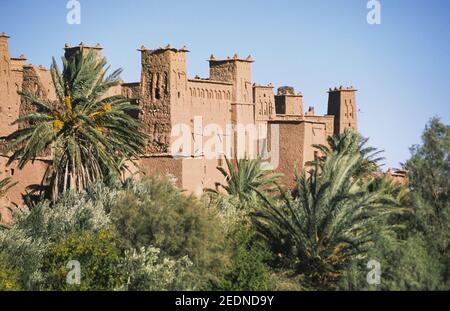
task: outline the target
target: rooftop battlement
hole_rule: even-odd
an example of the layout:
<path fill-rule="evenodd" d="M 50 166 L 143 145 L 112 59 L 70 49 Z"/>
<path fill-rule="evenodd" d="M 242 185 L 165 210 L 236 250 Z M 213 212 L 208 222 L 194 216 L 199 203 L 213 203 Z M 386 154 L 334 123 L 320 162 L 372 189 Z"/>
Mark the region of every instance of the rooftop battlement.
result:
<path fill-rule="evenodd" d="M 249 55 L 244 59 L 245 58 L 240 58 L 236 52 L 233 57 L 229 57 L 229 56 L 225 59 L 216 59 L 216 58 L 212 53 L 208 61 L 211 62 L 235 62 L 233 61 L 246 62 L 253 63 L 254 61 L 251 55 Z"/>
<path fill-rule="evenodd" d="M 355 92 L 358 90 L 352 86 L 346 87 L 342 86 L 331 88 L 328 89 L 328 93 L 339 92 Z"/>
<path fill-rule="evenodd" d="M 168 45 L 164 47 L 160 47 L 155 49 L 151 49 L 146 47 L 143 45 L 138 49 L 138 51 L 143 52 L 154 53 L 158 53 L 168 51 L 172 51 L 176 53 L 179 52 L 186 52 L 184 53 L 190 52 L 186 46 L 184 46 L 178 49 L 173 47 L 171 44 L 168 44 Z"/>

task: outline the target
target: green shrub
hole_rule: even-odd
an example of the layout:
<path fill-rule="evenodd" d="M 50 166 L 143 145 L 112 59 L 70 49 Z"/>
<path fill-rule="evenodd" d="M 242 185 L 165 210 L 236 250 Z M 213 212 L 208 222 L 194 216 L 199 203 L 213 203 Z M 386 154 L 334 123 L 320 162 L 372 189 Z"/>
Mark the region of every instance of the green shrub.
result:
<path fill-rule="evenodd" d="M 112 290 L 119 286 L 123 283 L 123 278 L 118 267 L 120 263 L 119 251 L 114 242 L 113 236 L 110 231 L 102 231 L 98 232 L 84 231 L 84 232 L 71 234 L 66 238 L 51 244 L 43 259 L 43 265 L 42 270 L 45 277 L 45 283 L 44 288 L 50 290 Z M 66 280 L 68 272 L 67 264 L 74 260 L 79 261 L 81 270 L 81 281 L 79 285 L 75 284 L 68 284 Z"/>
<path fill-rule="evenodd" d="M 220 281 L 212 286 L 213 289 L 220 290 L 243 291 L 259 291 L 273 289 L 272 281 L 269 268 L 265 262 L 271 254 L 263 246 L 255 242 L 253 234 L 247 227 L 243 226 L 237 229 L 227 238 L 231 254 L 231 263 L 223 273 Z"/>
<path fill-rule="evenodd" d="M 1 256 L 0 257 L 0 291 L 15 291 L 20 289 L 18 281 L 18 272 L 11 268 L 11 267 L 7 261 Z"/>
<path fill-rule="evenodd" d="M 0 255 L 9 267 L 17 272 L 17 277 L 21 288 L 25 290 L 39 290 L 42 280 L 42 276 L 40 272 L 40 268 L 42 263 L 42 257 L 46 250 L 47 244 L 42 239 L 29 236 L 23 229 L 13 227 L 13 229 L 9 230 L 0 231 Z"/>
<path fill-rule="evenodd" d="M 14 223 L 10 229 L 0 230 L 0 254 L 18 274 L 18 280 L 22 288 L 26 290 L 40 290 L 45 280 L 41 270 L 44 256 L 48 249 L 49 245 L 77 232 L 104 230 L 110 226 L 109 216 L 105 212 L 100 200 L 92 200 L 85 194 L 77 194 L 68 192 L 54 205 L 47 201 L 40 202 L 29 211 L 17 209 L 14 214 Z"/>
<path fill-rule="evenodd" d="M 405 241 L 382 237 L 376 243 L 365 259 L 355 263 L 352 267 L 346 271 L 339 284 L 339 289 L 350 290 L 435 290 L 444 289 L 442 283 L 442 267 L 435 255 L 428 253 L 426 243 L 420 235 L 415 235 L 410 237 Z M 381 279 L 379 285 L 368 285 L 366 278 L 369 270 L 366 266 L 367 262 L 372 259 L 379 261 L 381 266 Z"/>
<path fill-rule="evenodd" d="M 193 281 L 189 276 L 188 272 L 192 263 L 187 257 L 183 257 L 177 260 L 162 257 L 159 249 L 152 247 L 146 248 L 142 247 L 139 251 L 133 250 L 129 251 L 125 251 L 125 255 L 121 262 L 120 269 L 127 278 L 126 283 L 119 289 L 124 290 L 133 291 L 170 290 L 188 290 L 192 288 Z"/>
<path fill-rule="evenodd" d="M 176 259 L 186 256 L 193 262 L 193 272 L 200 288 L 215 275 L 216 271 L 220 270 L 224 264 L 223 246 L 224 236 L 221 223 L 212 209 L 205 208 L 195 197 L 184 194 L 167 179 L 152 178 L 145 179 L 138 183 L 134 182 L 128 185 L 126 191 L 120 194 L 112 208 L 112 220 L 118 234 L 119 244 L 122 250 L 153 246 L 159 248 L 163 256 L 169 256 Z"/>
<path fill-rule="evenodd" d="M 46 201 L 41 202 L 32 208 L 31 211 L 16 213 L 15 217 L 16 221 L 14 228 L 23 230 L 30 236 L 36 239 L 39 238 L 49 241 L 53 241 L 74 232 L 79 232 L 87 230 L 92 230 L 96 231 L 108 228 L 110 224 L 110 220 L 101 201 L 91 199 L 84 193 L 66 192 L 56 204 Z"/>

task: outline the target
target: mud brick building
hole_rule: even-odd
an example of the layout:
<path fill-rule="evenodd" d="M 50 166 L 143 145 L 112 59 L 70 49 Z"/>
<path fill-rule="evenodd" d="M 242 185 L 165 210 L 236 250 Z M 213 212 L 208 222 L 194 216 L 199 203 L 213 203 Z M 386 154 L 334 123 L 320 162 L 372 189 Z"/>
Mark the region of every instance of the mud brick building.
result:
<path fill-rule="evenodd" d="M 200 195 L 205 188 L 214 188 L 215 184 L 223 181 L 223 176 L 217 171 L 216 166 L 225 165 L 223 156 L 211 159 L 197 150 L 183 150 L 182 156 L 174 157 L 173 147 L 178 137 L 172 133 L 176 124 L 185 124 L 191 128 L 192 146 L 206 144 L 211 135 L 217 135 L 219 140 L 224 143 L 231 138 L 222 133 L 207 133 L 196 126 L 195 120 L 201 118 L 203 129 L 209 124 L 215 124 L 224 130 L 228 125 L 235 129 L 241 126 L 260 126 L 267 129 L 265 144 L 270 148 L 276 138 L 278 145 L 278 164 L 276 171 L 284 174 L 282 181 L 288 186 L 294 186 L 294 168 L 302 168 L 317 155 L 312 144 L 324 144 L 329 135 L 342 132 L 346 128 L 357 128 L 356 88 L 348 87 L 329 88 L 328 115 L 317 116 L 312 106 L 305 112 L 302 93 L 296 93 L 292 87 L 279 87 L 275 93 L 273 85 L 260 85 L 253 82 L 252 75 L 253 58 L 241 58 L 237 55 L 219 60 L 212 54 L 209 59 L 210 74 L 208 78 L 189 78 L 187 68 L 187 56 L 189 51 L 185 48 L 175 48 L 169 45 L 163 48 L 150 49 L 140 48 L 142 70 L 140 81 L 128 83 L 124 82 L 109 91 L 109 95 L 122 95 L 131 99 L 136 98 L 141 111 L 136 117 L 142 122 L 149 137 L 145 151 L 139 161 L 140 168 L 148 174 L 172 175 L 179 187 Z M 12 123 L 20 116 L 30 111 L 31 106 L 16 93 L 20 90 L 29 91 L 50 102 L 56 100 L 49 69 L 28 64 L 25 56 L 13 57 L 9 54 L 8 36 L 2 32 L 0 36 L 0 137 L 6 136 L 18 128 Z M 8 194 L 5 202 L 0 202 L 0 207 L 10 203 L 21 204 L 22 196 L 27 186 L 40 183 L 47 164 L 47 158 L 40 158 L 20 171 L 15 165 L 5 166 L 9 155 L 0 155 L 0 178 L 10 177 L 18 183 Z M 92 49 L 101 56 L 102 50 L 101 46 L 88 47 L 83 44 L 73 47 L 66 44 L 65 49 L 66 57 L 81 52 L 85 53 Z M 250 153 L 260 146 L 260 142 L 246 145 L 244 154 Z M 236 154 L 238 138 L 232 137 L 232 154 Z M 277 137 L 272 137 L 271 129 L 277 127 Z"/>

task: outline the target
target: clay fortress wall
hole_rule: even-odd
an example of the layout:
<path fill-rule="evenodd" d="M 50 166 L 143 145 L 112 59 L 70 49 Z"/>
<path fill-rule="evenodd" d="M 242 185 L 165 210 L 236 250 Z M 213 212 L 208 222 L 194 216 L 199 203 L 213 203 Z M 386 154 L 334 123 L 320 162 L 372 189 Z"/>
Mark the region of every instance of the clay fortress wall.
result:
<path fill-rule="evenodd" d="M 280 87 L 275 94 L 273 85 L 259 85 L 254 83 L 252 77 L 252 57 L 242 58 L 236 55 L 223 59 L 216 59 L 212 54 L 209 60 L 210 78 L 188 78 L 186 57 L 189 51 L 185 47 L 178 49 L 169 45 L 164 48 L 148 49 L 144 47 L 140 48 L 142 68 L 140 82 L 122 83 L 110 91 L 108 95 L 122 95 L 131 99 L 138 98 L 135 102 L 142 110 L 136 116 L 144 125 L 149 138 L 143 155 L 139 160 L 139 167 L 147 173 L 173 176 L 179 187 L 195 194 L 201 194 L 205 188 L 213 188 L 224 180 L 216 167 L 225 165 L 224 154 L 212 159 L 195 148 L 207 144 L 213 134 L 223 145 L 231 141 L 231 155 L 236 154 L 238 140 L 236 133 L 208 132 L 204 130 L 209 124 L 217 124 L 221 129 L 251 126 L 267 128 L 266 139 L 262 140 L 269 150 L 276 138 L 278 153 L 276 171 L 285 174 L 281 181 L 288 186 L 294 186 L 294 167 L 301 169 L 318 155 L 312 145 L 325 143 L 329 135 L 342 132 L 346 127 L 357 128 L 356 90 L 352 87 L 329 88 L 328 110 L 327 115 L 317 116 L 312 106 L 305 113 L 302 93 L 296 93 L 292 87 Z M 4 137 L 18 128 L 13 122 L 19 117 L 31 111 L 32 107 L 16 93 L 20 90 L 31 92 L 51 102 L 56 99 L 49 70 L 41 66 L 29 65 L 25 56 L 13 57 L 9 55 L 8 36 L 3 33 L 0 37 L 0 137 Z M 18 184 L 8 192 L 7 201 L 20 205 L 27 186 L 40 183 L 49 158 L 40 158 L 20 171 L 15 164 L 6 167 L 7 155 L 1 155 L 0 160 L 0 179 L 10 177 Z M 178 156 L 174 157 L 178 137 L 173 135 L 174 129 L 180 124 L 190 127 L 192 148 L 180 152 Z M 79 52 L 87 53 L 91 48 L 100 55 L 103 51 L 100 45 L 89 47 L 81 44 L 74 47 L 66 45 L 65 52 L 67 57 Z M 251 154 L 261 147 L 261 141 L 252 145 L 246 135 L 244 154 Z M 277 137 L 273 137 L 271 129 L 277 126 Z"/>

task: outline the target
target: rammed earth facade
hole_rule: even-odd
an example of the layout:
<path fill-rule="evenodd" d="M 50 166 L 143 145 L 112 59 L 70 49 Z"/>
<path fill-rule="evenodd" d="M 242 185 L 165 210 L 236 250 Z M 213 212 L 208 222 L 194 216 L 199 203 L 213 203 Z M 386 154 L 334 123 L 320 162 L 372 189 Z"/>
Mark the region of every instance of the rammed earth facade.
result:
<path fill-rule="evenodd" d="M 187 56 L 189 51 L 185 48 L 175 48 L 170 45 L 163 48 L 151 49 L 143 47 L 138 50 L 141 55 L 141 77 L 139 82 L 123 82 L 109 91 L 108 95 L 122 95 L 134 101 L 141 111 L 135 115 L 144 125 L 144 130 L 148 136 L 145 152 L 138 162 L 141 169 L 148 174 L 171 175 L 179 187 L 195 194 L 201 194 L 205 188 L 214 188 L 217 183 L 223 182 L 223 177 L 217 170 L 217 166 L 225 165 L 224 154 L 211 158 L 193 147 L 207 144 L 212 135 L 221 143 L 231 145 L 230 154 L 257 154 L 263 143 L 271 155 L 277 154 L 276 171 L 284 174 L 281 181 L 288 186 L 294 186 L 294 168 L 301 169 L 318 155 L 312 145 L 325 144 L 328 136 L 342 132 L 347 128 L 357 128 L 356 88 L 350 87 L 337 87 L 328 89 L 328 110 L 326 115 L 320 116 L 315 114 L 314 107 L 309 107 L 305 112 L 302 93 L 296 93 L 292 87 L 279 87 L 275 93 L 273 85 L 260 85 L 253 82 L 252 69 L 254 62 L 251 57 L 242 58 L 237 55 L 220 60 L 212 54 L 209 59 L 209 78 L 189 77 L 187 67 Z M 13 57 L 9 54 L 8 36 L 2 32 L 0 36 L 0 138 L 18 129 L 15 120 L 33 109 L 29 103 L 18 95 L 19 90 L 31 92 L 50 102 L 55 101 L 56 97 L 49 70 L 43 67 L 28 64 L 25 56 Z M 10 190 L 6 199 L 0 206 L 5 206 L 9 203 L 22 204 L 22 195 L 31 184 L 40 184 L 49 158 L 40 158 L 20 171 L 14 163 L 7 167 L 8 155 L 3 153 L 0 157 L 0 178 L 10 177 L 19 184 Z M 256 143 L 250 143 L 251 137 L 244 133 L 245 149 L 238 151 L 239 129 L 249 127 L 267 129 Z M 177 151 L 179 139 L 176 129 L 180 124 L 190 127 L 192 148 Z M 65 56 L 70 57 L 77 53 L 86 53 L 91 50 L 101 56 L 102 48 L 99 44 L 90 48 L 82 43 L 74 47 L 65 45 Z M 229 134 L 203 130 L 210 123 L 224 129 L 231 127 L 233 131 Z M 196 121 L 201 119 L 203 129 L 199 130 Z M 3 209 L 3 218 L 8 217 Z M 269 150 L 274 146 L 279 150 Z"/>

